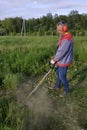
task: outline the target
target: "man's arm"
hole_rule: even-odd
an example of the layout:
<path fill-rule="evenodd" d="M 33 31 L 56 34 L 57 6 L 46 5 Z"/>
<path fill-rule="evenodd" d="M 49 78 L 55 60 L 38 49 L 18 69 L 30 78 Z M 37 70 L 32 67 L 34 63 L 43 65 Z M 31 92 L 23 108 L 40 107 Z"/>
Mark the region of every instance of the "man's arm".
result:
<path fill-rule="evenodd" d="M 69 49 L 71 43 L 67 40 L 63 40 L 62 43 L 62 44 L 58 49 L 55 55 L 54 60 L 56 61 L 60 61 L 65 55 Z"/>

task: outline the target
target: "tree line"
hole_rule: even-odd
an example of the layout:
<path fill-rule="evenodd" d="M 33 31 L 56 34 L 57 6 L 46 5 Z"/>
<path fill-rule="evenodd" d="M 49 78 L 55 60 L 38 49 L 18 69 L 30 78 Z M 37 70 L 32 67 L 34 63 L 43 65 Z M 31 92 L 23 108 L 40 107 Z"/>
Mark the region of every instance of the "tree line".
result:
<path fill-rule="evenodd" d="M 62 15 L 58 16 L 58 14 L 53 15 L 50 13 L 49 13 L 45 16 L 39 17 L 41 18 L 38 18 L 34 19 L 36 18 L 28 19 L 29 20 L 23 19 L 22 17 L 8 18 L 3 19 L 5 20 L 0 20 L 0 33 L 1 37 L 3 35 L 41 35 L 39 36 L 46 35 L 56 35 L 56 27 L 57 23 L 61 20 L 64 20 L 68 25 L 70 30 L 73 35 L 79 35 L 84 36 L 82 35 L 87 35 L 87 14 L 78 14 L 80 13 L 76 10 L 72 10 L 69 14 L 69 15 L 65 16 L 67 15 Z"/>

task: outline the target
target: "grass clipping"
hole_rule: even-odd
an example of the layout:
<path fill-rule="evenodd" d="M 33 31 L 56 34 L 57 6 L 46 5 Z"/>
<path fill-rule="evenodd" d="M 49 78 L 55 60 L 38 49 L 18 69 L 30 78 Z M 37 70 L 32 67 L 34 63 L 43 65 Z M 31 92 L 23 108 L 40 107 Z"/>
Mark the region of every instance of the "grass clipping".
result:
<path fill-rule="evenodd" d="M 27 105 L 25 112 L 24 124 L 23 129 L 29 130 L 29 129 L 33 130 L 35 129 L 42 130 L 40 129 L 46 130 L 50 129 L 51 130 L 67 130 L 67 129 L 71 130 L 75 130 L 75 129 L 79 130 L 81 129 L 79 125 L 78 124 L 78 107 L 75 101 L 72 102 L 70 97 L 64 98 L 55 97 L 48 94 L 48 89 L 45 89 L 46 86 L 43 86 L 43 88 L 39 88 L 36 93 L 32 95 L 32 97 L 28 100 Z"/>

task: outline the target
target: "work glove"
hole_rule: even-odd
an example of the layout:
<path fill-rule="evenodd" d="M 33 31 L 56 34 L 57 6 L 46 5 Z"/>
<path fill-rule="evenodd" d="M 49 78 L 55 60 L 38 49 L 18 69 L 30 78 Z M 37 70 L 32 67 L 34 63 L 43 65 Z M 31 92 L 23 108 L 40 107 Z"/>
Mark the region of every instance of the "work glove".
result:
<path fill-rule="evenodd" d="M 56 62 L 53 58 L 50 62 L 50 68 L 52 69 L 56 67 L 57 60 Z"/>

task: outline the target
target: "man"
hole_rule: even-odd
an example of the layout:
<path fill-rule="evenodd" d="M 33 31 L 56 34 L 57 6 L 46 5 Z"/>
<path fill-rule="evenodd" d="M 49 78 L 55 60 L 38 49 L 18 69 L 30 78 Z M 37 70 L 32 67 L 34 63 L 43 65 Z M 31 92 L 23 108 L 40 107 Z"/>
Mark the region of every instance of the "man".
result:
<path fill-rule="evenodd" d="M 56 75 L 57 73 L 56 85 L 55 83 L 54 89 L 60 89 L 60 83 L 62 82 L 64 86 L 64 90 L 63 94 L 58 95 L 61 97 L 62 97 L 66 95 L 70 92 L 69 84 L 67 79 L 67 75 L 68 65 L 69 67 L 72 63 L 73 59 L 73 42 L 72 35 L 69 33 L 67 24 L 63 21 L 60 21 L 57 25 L 57 33 L 60 34 L 60 39 L 58 44 L 56 53 L 54 57 L 55 58 L 51 60 L 51 64 L 52 64 L 57 66 Z"/>

